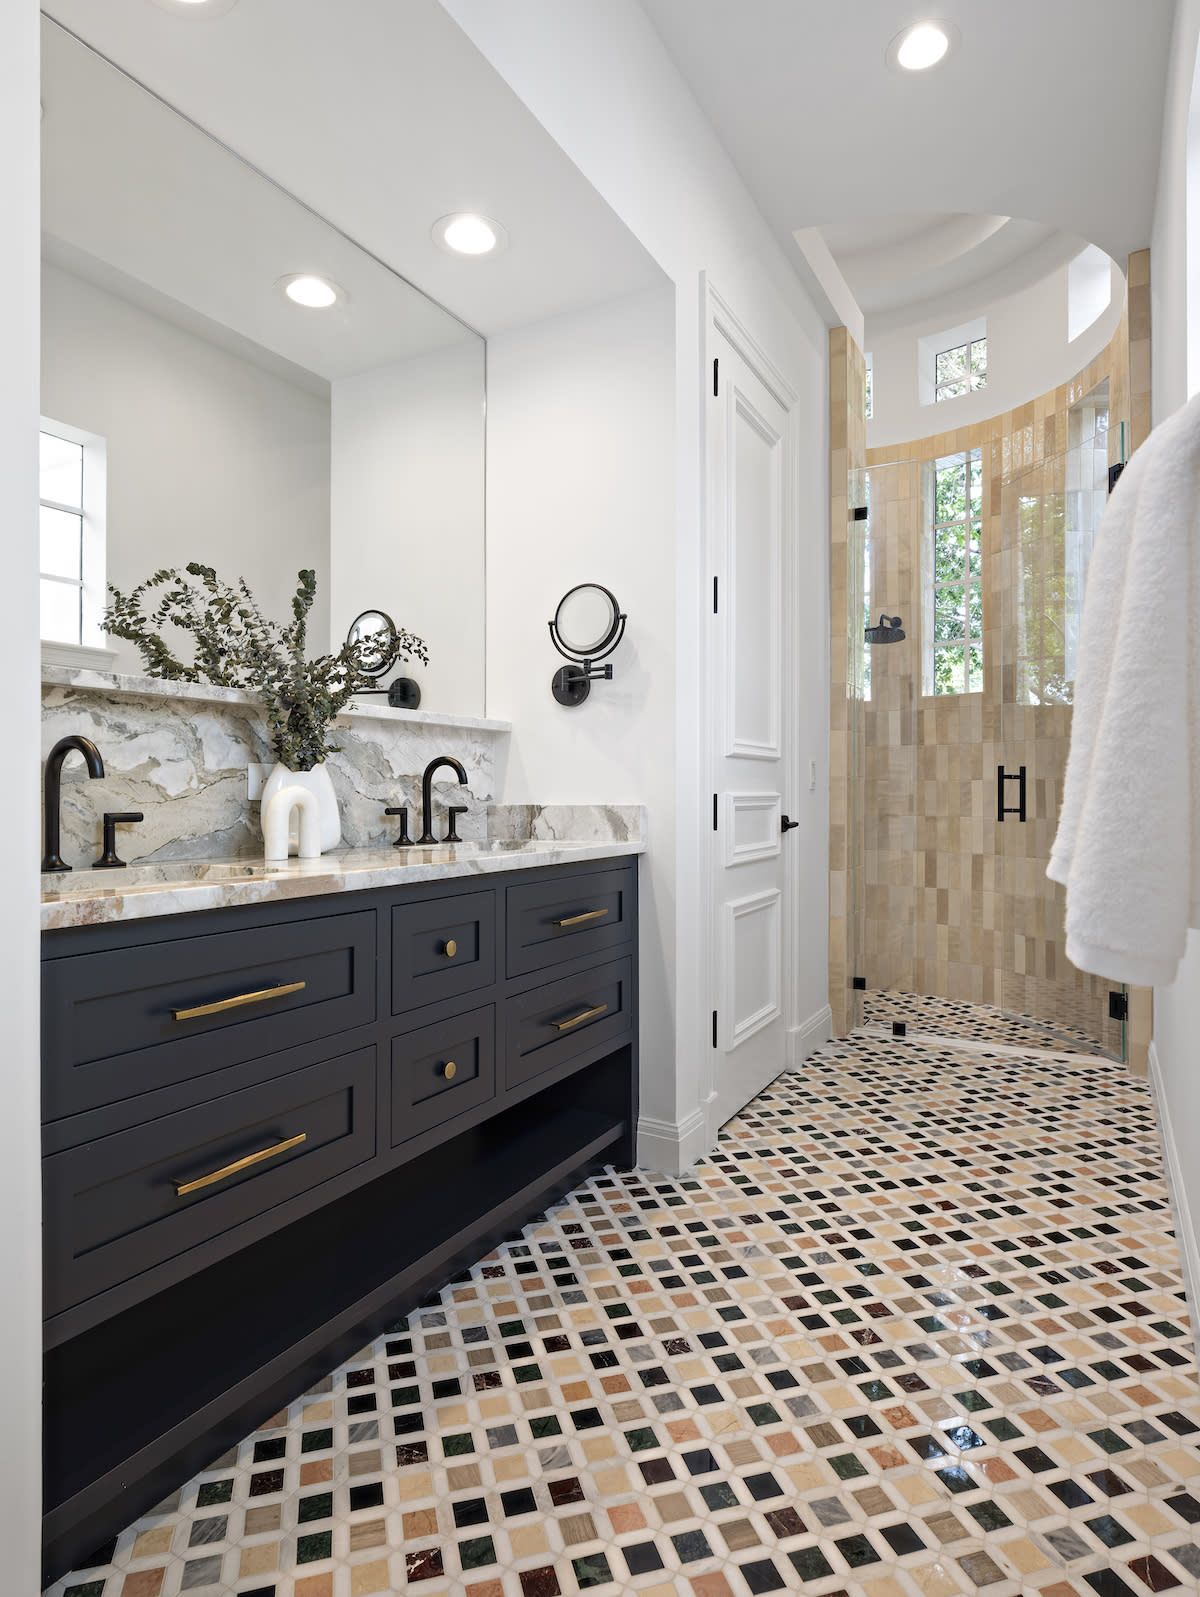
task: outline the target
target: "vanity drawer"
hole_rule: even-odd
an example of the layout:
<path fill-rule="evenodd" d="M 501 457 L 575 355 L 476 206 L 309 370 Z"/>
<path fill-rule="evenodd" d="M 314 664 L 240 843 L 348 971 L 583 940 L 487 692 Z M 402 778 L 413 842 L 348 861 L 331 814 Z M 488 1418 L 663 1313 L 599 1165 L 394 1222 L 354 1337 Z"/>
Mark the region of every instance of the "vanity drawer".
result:
<path fill-rule="evenodd" d="M 573 977 L 563 979 L 508 999 L 505 1007 L 506 1087 L 513 1088 L 600 1044 L 610 1042 L 615 1046 L 630 1029 L 632 959 L 625 958 Z"/>
<path fill-rule="evenodd" d="M 393 1038 L 390 1063 L 390 1128 L 392 1148 L 495 1097 L 495 1007 L 490 1005 L 471 1013 Z"/>
<path fill-rule="evenodd" d="M 392 1013 L 397 1014 L 416 1007 L 492 985 L 496 974 L 496 893 L 492 889 L 394 906 L 391 917 Z"/>
<path fill-rule="evenodd" d="M 376 915 L 371 911 L 167 940 L 147 946 L 46 961 L 43 966 L 44 1119 L 52 1119 L 141 1094 L 187 1077 L 193 1078 L 306 1042 L 332 1036 L 376 1019 Z"/>
<path fill-rule="evenodd" d="M 369 1047 L 68 1150 L 43 1160 L 45 1223 L 45 1315 L 52 1315 L 289 1201 L 373 1157 L 375 1150 L 375 1047 Z"/>
<path fill-rule="evenodd" d="M 594 954 L 627 941 L 632 936 L 635 911 L 635 873 L 626 866 L 542 882 L 533 881 L 510 886 L 507 891 L 507 973 L 512 978 L 563 961 Z"/>

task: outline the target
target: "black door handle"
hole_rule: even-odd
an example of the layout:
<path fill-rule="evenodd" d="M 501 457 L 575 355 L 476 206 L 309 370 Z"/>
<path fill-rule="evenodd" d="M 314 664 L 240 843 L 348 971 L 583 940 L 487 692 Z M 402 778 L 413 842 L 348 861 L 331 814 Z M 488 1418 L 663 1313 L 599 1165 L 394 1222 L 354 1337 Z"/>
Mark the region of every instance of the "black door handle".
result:
<path fill-rule="evenodd" d="M 1001 764 L 997 769 L 997 820 L 1002 823 L 1008 815 L 1016 815 L 1021 823 L 1026 822 L 1027 780 L 1027 769 L 1025 765 L 1021 765 L 1016 773 L 1008 773 Z M 1014 807 L 1006 807 L 1005 800 L 1006 789 L 1005 784 L 1015 780 L 1018 784 L 1018 804 Z"/>
<path fill-rule="evenodd" d="M 791 820 L 785 813 L 781 818 L 781 832 L 785 833 L 790 830 L 797 828 L 800 824 L 798 820 Z"/>

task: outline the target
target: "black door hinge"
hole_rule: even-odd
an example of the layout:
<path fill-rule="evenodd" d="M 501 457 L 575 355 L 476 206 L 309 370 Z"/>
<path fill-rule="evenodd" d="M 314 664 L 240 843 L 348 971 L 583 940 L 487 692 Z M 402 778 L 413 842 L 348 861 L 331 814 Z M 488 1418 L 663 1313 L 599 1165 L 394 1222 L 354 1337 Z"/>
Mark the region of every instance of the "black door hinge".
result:
<path fill-rule="evenodd" d="M 712 830 L 718 831 L 718 794 L 714 792 L 712 807 Z"/>
<path fill-rule="evenodd" d="M 713 364 L 713 394 L 716 398 L 719 393 L 719 359 L 714 357 Z"/>
<path fill-rule="evenodd" d="M 1124 462 L 1116 462 L 1108 468 L 1107 478 L 1108 492 L 1110 496 L 1123 472 L 1125 464 Z"/>
<path fill-rule="evenodd" d="M 715 575 L 713 581 L 713 613 L 717 614 L 719 610 L 719 578 Z"/>
<path fill-rule="evenodd" d="M 1113 1020 L 1128 1021 L 1128 998 L 1125 993 L 1116 991 L 1109 991 L 1109 1018 Z"/>
<path fill-rule="evenodd" d="M 712 1046 L 715 1050 L 718 1046 L 718 1011 L 714 1009 L 712 1013 Z"/>
<path fill-rule="evenodd" d="M 862 976 L 854 976 L 852 979 L 852 990 L 866 990 L 866 978 Z"/>

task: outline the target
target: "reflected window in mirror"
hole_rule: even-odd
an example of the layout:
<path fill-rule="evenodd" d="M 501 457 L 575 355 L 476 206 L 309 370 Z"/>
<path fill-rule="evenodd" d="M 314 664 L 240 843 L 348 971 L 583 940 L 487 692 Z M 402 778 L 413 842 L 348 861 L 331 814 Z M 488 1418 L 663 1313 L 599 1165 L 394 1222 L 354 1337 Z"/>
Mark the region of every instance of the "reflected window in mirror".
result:
<path fill-rule="evenodd" d="M 43 417 L 39 441 L 40 563 L 41 640 L 82 647 L 103 647 L 102 619 L 105 603 L 106 441 L 101 437 Z"/>

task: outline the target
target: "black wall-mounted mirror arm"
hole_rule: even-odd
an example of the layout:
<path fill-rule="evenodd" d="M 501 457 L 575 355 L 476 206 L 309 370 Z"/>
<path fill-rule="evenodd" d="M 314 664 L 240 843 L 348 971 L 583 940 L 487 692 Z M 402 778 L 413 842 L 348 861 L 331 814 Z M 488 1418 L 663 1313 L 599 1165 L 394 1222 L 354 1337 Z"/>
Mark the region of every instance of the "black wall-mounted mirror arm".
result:
<path fill-rule="evenodd" d="M 551 639 L 558 653 L 573 663 L 558 670 L 552 679 L 552 694 L 557 702 L 570 708 L 579 705 L 589 696 L 592 680 L 613 680 L 612 663 L 601 665 L 597 663 L 613 653 L 623 639 L 627 619 L 611 591 L 598 584 L 582 584 L 570 590 L 560 603 L 554 619 L 548 623 Z M 605 595 L 611 605 L 612 621 L 602 637 L 598 638 L 593 646 L 585 651 L 566 643 L 558 626 L 558 617 L 569 597 L 584 588 L 595 588 Z"/>

